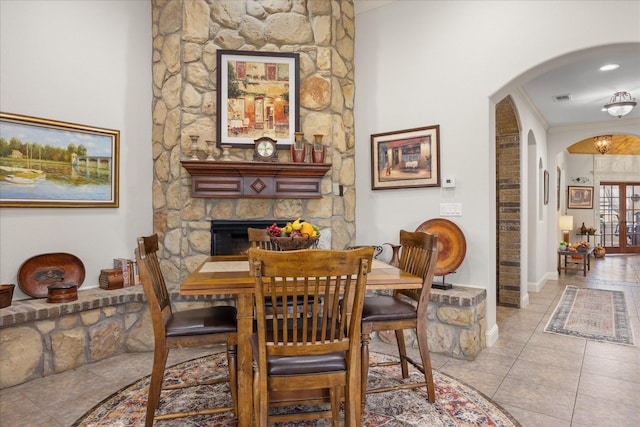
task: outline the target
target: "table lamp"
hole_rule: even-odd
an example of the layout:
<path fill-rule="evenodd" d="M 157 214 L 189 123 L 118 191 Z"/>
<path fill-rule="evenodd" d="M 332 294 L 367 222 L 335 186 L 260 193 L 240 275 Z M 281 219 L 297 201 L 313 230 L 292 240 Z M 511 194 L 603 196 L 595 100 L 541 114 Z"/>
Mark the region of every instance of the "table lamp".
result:
<path fill-rule="evenodd" d="M 563 239 L 568 245 L 569 241 L 569 236 L 570 232 L 573 228 L 573 216 L 565 215 L 563 215 L 559 217 L 559 219 L 558 224 L 563 233 Z"/>

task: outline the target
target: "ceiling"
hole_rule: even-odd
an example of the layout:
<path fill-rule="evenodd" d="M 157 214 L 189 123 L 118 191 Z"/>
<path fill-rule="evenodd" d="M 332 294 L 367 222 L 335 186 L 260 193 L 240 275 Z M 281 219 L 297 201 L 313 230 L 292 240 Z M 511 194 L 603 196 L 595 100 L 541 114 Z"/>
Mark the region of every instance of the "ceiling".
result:
<path fill-rule="evenodd" d="M 549 128 L 560 128 L 574 126 L 599 124 L 608 125 L 616 121 L 640 121 L 640 106 L 634 107 L 632 111 L 622 118 L 612 116 L 602 108 L 611 98 L 616 91 L 628 91 L 637 102 L 640 97 L 640 51 L 636 49 L 603 49 L 595 51 L 580 59 L 544 72 L 522 84 L 521 91 L 527 96 L 539 115 L 547 124 Z M 640 137 L 629 135 L 614 135 L 611 149 L 607 154 L 625 154 L 640 155 Z M 571 153 L 595 154 L 592 137 L 572 145 L 567 149 Z M 600 71 L 600 67 L 606 64 L 618 64 L 619 68 L 609 71 Z"/>
<path fill-rule="evenodd" d="M 581 56 L 572 56 L 573 59 L 550 61 L 550 63 L 562 63 L 556 66 L 541 65 L 537 71 L 529 73 L 518 82 L 519 86 L 514 88 L 529 100 L 531 107 L 549 129 L 599 124 L 609 125 L 616 121 L 620 121 L 638 123 L 640 132 L 640 105 L 636 106 L 631 112 L 622 118 L 613 117 L 601 109 L 608 103 L 615 92 L 628 91 L 635 100 L 640 101 L 640 49 L 635 45 L 604 49 L 595 49 Z M 625 154 L 640 155 L 640 140 L 639 136 L 623 135 L 614 135 L 611 154 Z M 354 0 L 356 14 L 394 2 L 398 0 Z M 596 154 L 590 137 L 567 148 L 570 153 Z M 617 69 L 610 71 L 599 71 L 600 66 L 611 63 L 620 65 Z M 557 97 L 562 97 L 563 101 L 558 101 Z"/>

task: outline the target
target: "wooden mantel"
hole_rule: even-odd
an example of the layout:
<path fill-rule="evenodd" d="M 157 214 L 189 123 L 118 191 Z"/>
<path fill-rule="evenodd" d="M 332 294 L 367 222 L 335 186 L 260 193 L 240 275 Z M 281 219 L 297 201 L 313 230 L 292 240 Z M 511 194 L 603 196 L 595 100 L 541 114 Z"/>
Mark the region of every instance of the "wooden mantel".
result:
<path fill-rule="evenodd" d="M 184 160 L 182 164 L 192 177 L 192 197 L 222 198 L 322 198 L 321 181 L 332 165 L 328 163 L 295 163 L 273 162 Z"/>

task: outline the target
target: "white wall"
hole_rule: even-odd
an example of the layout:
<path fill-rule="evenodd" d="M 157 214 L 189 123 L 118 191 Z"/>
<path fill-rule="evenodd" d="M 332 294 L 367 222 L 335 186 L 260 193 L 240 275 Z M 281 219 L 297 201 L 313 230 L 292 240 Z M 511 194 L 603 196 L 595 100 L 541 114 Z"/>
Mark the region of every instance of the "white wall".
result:
<path fill-rule="evenodd" d="M 423 221 L 439 216 L 439 204 L 443 202 L 463 203 L 462 216 L 452 218 L 465 233 L 467 244 L 466 258 L 456 274 L 447 278 L 454 283 L 486 288 L 488 292 L 487 334 L 495 334 L 495 134 L 494 127 L 495 103 L 509 92 L 494 97 L 510 82 L 537 65 L 568 53 L 594 46 L 639 41 L 638 3 L 621 1 L 592 1 L 587 8 L 579 1 L 530 1 L 420 2 L 402 0 L 356 16 L 355 67 L 357 89 L 355 103 L 357 193 L 356 216 L 358 244 L 397 240 L 398 228 L 414 229 Z M 370 134 L 440 124 L 442 177 L 456 178 L 456 189 L 435 188 L 372 191 L 370 185 Z M 601 27 L 603 22 L 617 22 L 605 32 L 592 30 Z M 545 136 L 535 135 L 542 144 Z"/>
<path fill-rule="evenodd" d="M 133 257 L 136 236 L 152 232 L 151 182 L 153 173 L 151 147 L 151 1 L 0 1 L 0 111 L 110 129 L 120 130 L 120 208 L 0 208 L 0 283 L 17 283 L 17 273 L 22 262 L 34 255 L 52 252 L 69 252 L 79 257 L 86 267 L 86 278 L 82 288 L 97 287 L 100 269 L 111 268 L 113 257 Z M 13 298 L 25 298 L 17 288 Z"/>

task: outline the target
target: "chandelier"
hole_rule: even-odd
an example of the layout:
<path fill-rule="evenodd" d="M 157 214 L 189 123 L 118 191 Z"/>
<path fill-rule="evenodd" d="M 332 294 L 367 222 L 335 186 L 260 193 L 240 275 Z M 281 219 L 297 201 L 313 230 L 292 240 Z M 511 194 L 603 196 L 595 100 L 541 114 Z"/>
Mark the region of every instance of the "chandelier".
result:
<path fill-rule="evenodd" d="M 630 94 L 626 92 L 617 92 L 613 95 L 608 103 L 604 107 L 610 115 L 615 116 L 619 118 L 629 113 L 637 104 L 635 98 L 632 98 Z"/>
<path fill-rule="evenodd" d="M 606 152 L 610 150 L 612 143 L 612 135 L 602 135 L 594 137 L 594 145 L 596 150 L 600 153 L 604 155 Z"/>

